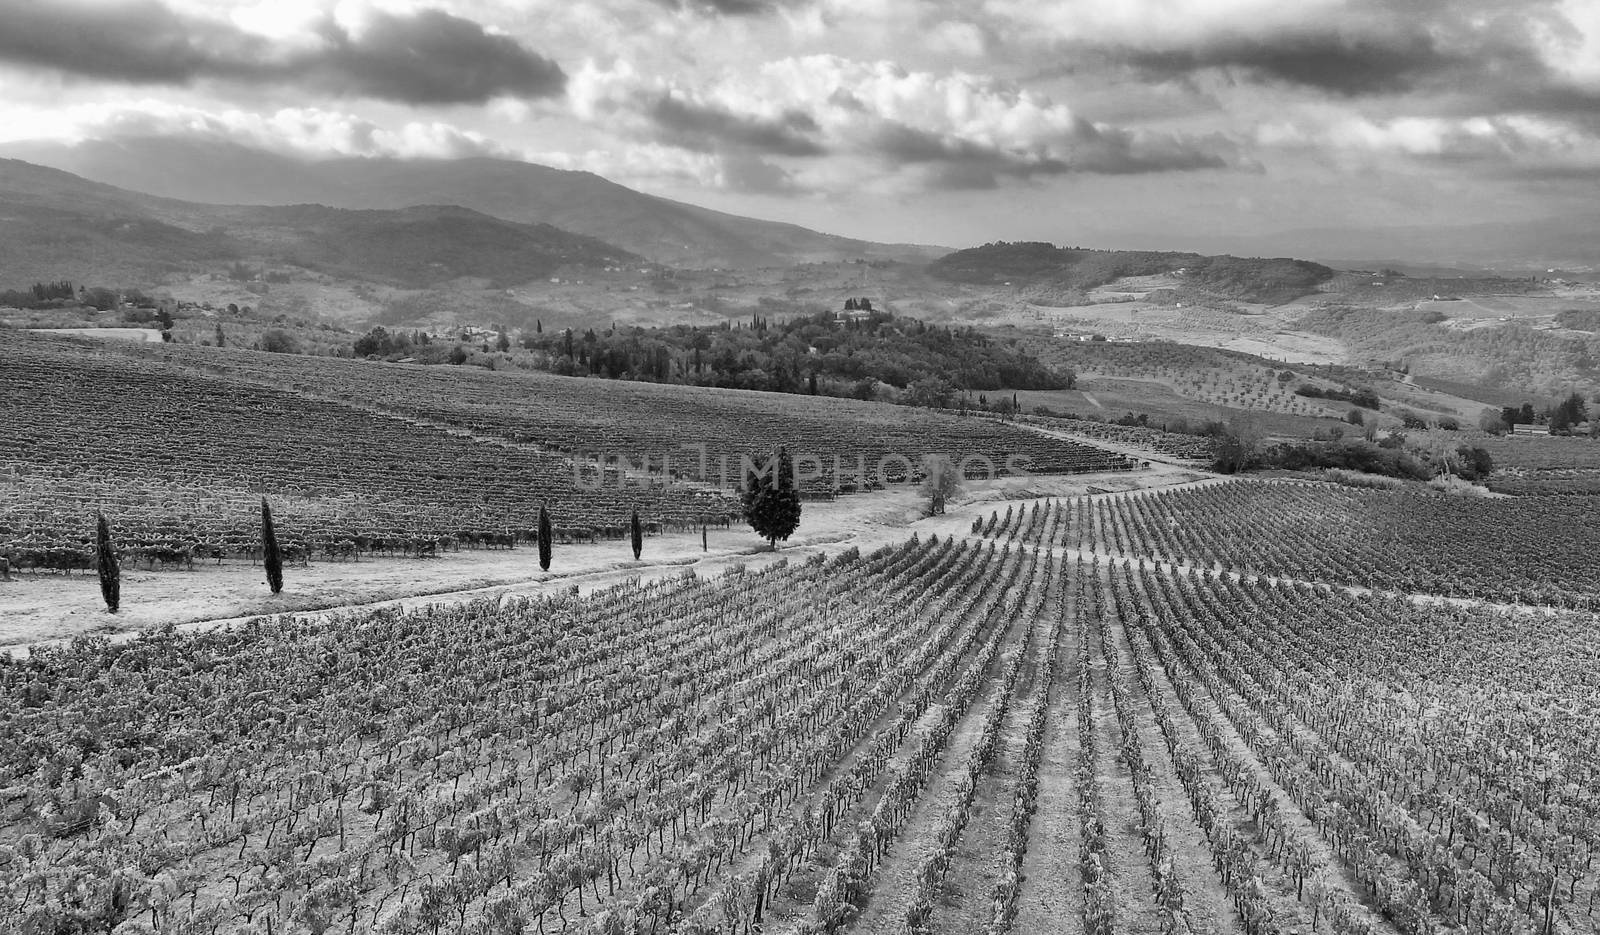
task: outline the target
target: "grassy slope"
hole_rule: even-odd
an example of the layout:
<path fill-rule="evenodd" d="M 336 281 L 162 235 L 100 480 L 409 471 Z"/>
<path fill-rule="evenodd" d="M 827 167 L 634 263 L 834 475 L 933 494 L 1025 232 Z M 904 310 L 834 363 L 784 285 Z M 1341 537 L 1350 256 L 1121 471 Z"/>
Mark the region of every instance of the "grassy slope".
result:
<path fill-rule="evenodd" d="M 1224 297 L 1262 302 L 1284 302 L 1309 293 L 1334 275 L 1333 269 L 1306 261 L 1278 258 L 1209 257 L 1197 254 L 1144 251 L 1106 251 L 1056 247 L 1045 243 L 994 243 L 945 255 L 930 264 L 930 270 L 938 277 L 954 282 L 1025 285 L 1044 285 L 1067 290 L 1088 290 L 1122 278 L 1170 274 L 1178 275 L 1186 287 Z"/>
<path fill-rule="evenodd" d="M 1352 405 L 1346 402 L 1298 396 L 1294 391 L 1302 385 L 1345 390 L 1369 388 L 1378 394 L 1384 405 L 1383 425 L 1398 422 L 1395 411 L 1405 407 L 1431 418 L 1451 415 L 1466 423 L 1475 423 L 1481 405 L 1423 387 L 1405 385 L 1393 374 L 1371 372 L 1352 367 L 1288 366 L 1245 353 L 1166 342 L 1126 344 L 1058 340 L 1038 333 L 1025 333 L 1024 345 L 1046 362 L 1078 373 L 1078 394 L 1031 402 L 1019 398 L 1025 406 L 1042 405 L 1107 418 L 1144 412 L 1157 420 L 1181 418 L 1191 421 L 1226 420 L 1244 412 L 1253 416 L 1275 433 L 1305 435 L 1337 425 L 1352 432 L 1344 420 Z"/>

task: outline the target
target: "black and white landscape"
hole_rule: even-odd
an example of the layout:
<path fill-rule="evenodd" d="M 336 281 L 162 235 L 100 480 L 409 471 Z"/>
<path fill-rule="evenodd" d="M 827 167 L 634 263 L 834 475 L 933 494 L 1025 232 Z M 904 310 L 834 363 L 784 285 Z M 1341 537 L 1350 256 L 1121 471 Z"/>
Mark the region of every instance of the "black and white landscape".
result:
<path fill-rule="evenodd" d="M 1600 638 L 1600 2 L 1415 0 L 976 0 L 0 0 L 0 935 L 1579 935 L 1600 929 Z"/>

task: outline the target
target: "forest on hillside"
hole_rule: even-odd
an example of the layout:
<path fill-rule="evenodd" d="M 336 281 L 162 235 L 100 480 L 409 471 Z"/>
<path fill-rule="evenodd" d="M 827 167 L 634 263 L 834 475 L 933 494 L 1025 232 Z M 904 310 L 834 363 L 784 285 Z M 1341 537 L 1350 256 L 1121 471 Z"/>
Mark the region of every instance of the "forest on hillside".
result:
<path fill-rule="evenodd" d="M 777 322 L 757 316 L 751 322 L 708 327 L 615 328 L 602 331 L 537 332 L 523 337 L 523 347 L 542 352 L 552 372 L 672 383 L 843 396 L 867 396 L 879 382 L 902 390 L 920 381 L 940 380 L 963 390 L 1068 388 L 1071 376 L 1059 373 L 1013 343 L 1000 342 L 975 329 L 943 327 L 875 311 L 851 320 L 837 320 L 831 311 Z"/>
<path fill-rule="evenodd" d="M 1049 285 L 1071 290 L 1088 290 L 1127 277 L 1166 274 L 1180 275 L 1188 286 L 1223 297 L 1255 302 L 1280 303 L 1311 292 L 1335 275 L 1333 269 L 1308 261 L 1283 258 L 1265 259 L 1150 251 L 1115 251 L 1056 246 L 1040 242 L 997 242 L 949 254 L 929 264 L 931 273 L 949 281 L 973 284 Z"/>
<path fill-rule="evenodd" d="M 1596 364 L 1600 357 L 1600 336 L 1541 331 L 1521 322 L 1503 323 L 1493 327 L 1465 329 L 1448 327 L 1448 317 L 1437 311 L 1389 311 L 1344 306 L 1315 309 L 1296 321 L 1297 328 L 1343 340 L 1355 356 L 1386 362 L 1415 374 L 1462 380 L 1492 388 L 1539 395 L 1554 395 L 1574 387 L 1588 390 L 1600 385 Z"/>
<path fill-rule="evenodd" d="M 1061 389 L 1072 386 L 1072 374 L 1049 367 L 1012 340 L 999 340 L 973 328 L 943 327 L 878 311 L 859 310 L 851 319 L 824 312 L 778 321 L 756 315 L 746 322 L 710 326 L 618 327 L 596 330 L 544 330 L 541 325 L 514 341 L 504 332 L 470 341 L 507 351 L 516 345 L 530 353 L 517 357 L 556 374 L 677 384 L 875 399 L 883 385 L 902 391 L 917 385 L 944 397 L 954 390 Z M 439 353 L 422 354 L 409 334 L 376 329 L 354 342 L 357 356 L 395 357 L 416 354 L 420 362 L 447 362 L 444 346 L 434 344 Z"/>

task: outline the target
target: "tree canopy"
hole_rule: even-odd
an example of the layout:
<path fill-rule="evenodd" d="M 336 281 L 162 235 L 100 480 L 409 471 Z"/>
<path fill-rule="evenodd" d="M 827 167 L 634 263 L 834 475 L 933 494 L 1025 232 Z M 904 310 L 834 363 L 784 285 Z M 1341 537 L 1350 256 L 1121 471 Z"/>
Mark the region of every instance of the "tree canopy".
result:
<path fill-rule="evenodd" d="M 1026 350 L 971 328 L 943 327 L 874 310 L 853 320 L 838 320 L 828 311 L 781 321 L 757 318 L 747 326 L 628 328 L 524 334 L 523 347 L 543 352 L 545 365 L 555 373 L 682 384 L 801 393 L 812 392 L 814 375 L 817 394 L 857 397 L 879 382 L 902 390 L 920 381 L 937 381 L 966 390 L 1069 388 L 1071 375 L 1053 369 Z"/>
<path fill-rule="evenodd" d="M 767 540 L 775 550 L 778 539 L 786 541 L 798 526 L 801 514 L 801 504 L 797 488 L 793 462 L 786 448 L 780 447 L 765 464 L 747 466 L 740 495 L 746 518 L 752 528 Z"/>

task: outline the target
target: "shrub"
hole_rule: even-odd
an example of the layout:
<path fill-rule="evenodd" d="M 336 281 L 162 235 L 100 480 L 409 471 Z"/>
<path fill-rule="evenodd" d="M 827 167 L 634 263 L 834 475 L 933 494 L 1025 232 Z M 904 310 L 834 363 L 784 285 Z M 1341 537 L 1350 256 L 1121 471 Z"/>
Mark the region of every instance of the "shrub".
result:
<path fill-rule="evenodd" d="M 296 338 L 283 329 L 274 328 L 264 332 L 260 340 L 261 349 L 268 352 L 276 353 L 297 354 L 301 352 L 300 344 Z"/>
<path fill-rule="evenodd" d="M 1493 496 L 1492 492 L 1485 487 L 1474 484 L 1467 480 L 1452 474 L 1443 474 L 1429 480 L 1429 486 L 1447 495 L 1474 497 L 1488 497 Z"/>
<path fill-rule="evenodd" d="M 1391 490 L 1403 488 L 1406 482 L 1399 478 L 1362 472 L 1341 468 L 1330 468 L 1322 471 L 1321 476 L 1326 480 L 1346 486 L 1358 488 Z"/>

